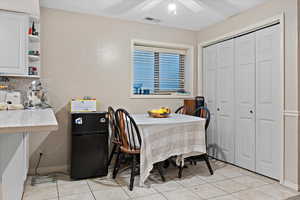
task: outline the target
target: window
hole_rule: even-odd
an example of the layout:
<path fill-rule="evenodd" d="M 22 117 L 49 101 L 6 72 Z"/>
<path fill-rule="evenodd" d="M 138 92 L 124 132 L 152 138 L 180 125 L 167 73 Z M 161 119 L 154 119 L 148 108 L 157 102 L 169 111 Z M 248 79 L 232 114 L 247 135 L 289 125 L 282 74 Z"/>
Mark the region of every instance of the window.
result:
<path fill-rule="evenodd" d="M 186 94 L 191 94 L 186 91 L 187 85 L 185 81 L 186 77 L 186 65 L 187 49 L 159 47 L 155 47 L 148 45 L 144 45 L 134 44 L 133 53 L 133 84 L 132 89 L 134 95 L 170 95 L 175 93 Z"/>

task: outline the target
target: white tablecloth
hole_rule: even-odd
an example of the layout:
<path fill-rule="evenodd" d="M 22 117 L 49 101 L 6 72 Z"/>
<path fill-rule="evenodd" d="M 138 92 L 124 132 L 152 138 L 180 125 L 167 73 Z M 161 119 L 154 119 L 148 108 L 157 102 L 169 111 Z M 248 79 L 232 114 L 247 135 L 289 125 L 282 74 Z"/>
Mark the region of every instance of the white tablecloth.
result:
<path fill-rule="evenodd" d="M 153 164 L 167 159 L 172 156 L 179 155 L 183 155 L 183 157 L 204 153 L 206 153 L 205 136 L 205 119 L 197 117 L 178 114 L 173 114 L 168 118 L 152 118 L 147 115 L 132 115 L 139 128 L 142 139 L 140 162 L 140 185 L 143 186 L 153 167 Z"/>

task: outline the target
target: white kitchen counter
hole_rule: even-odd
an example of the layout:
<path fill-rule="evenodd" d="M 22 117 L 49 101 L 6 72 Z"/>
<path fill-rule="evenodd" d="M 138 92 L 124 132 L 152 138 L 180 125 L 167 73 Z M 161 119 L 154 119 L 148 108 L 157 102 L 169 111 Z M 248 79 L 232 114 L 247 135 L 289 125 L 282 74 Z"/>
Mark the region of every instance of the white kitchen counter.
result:
<path fill-rule="evenodd" d="M 18 110 L 0 111 L 0 200 L 21 200 L 29 166 L 29 134 L 33 133 L 48 134 L 52 131 L 58 129 L 58 124 L 56 118 L 52 109 L 40 109 L 36 110 Z"/>
<path fill-rule="evenodd" d="M 14 133 L 23 132 L 33 133 L 34 132 L 49 132 L 57 129 L 58 128 L 58 124 L 55 116 L 53 110 L 49 108 L 49 109 L 26 110 L 16 110 L 0 111 L 0 134 Z"/>

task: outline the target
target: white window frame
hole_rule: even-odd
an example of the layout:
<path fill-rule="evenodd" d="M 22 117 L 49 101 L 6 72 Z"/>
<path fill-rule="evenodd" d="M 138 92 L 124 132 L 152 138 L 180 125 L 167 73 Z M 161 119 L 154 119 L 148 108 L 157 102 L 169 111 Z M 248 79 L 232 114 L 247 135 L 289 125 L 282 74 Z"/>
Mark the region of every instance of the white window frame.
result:
<path fill-rule="evenodd" d="M 130 53 L 131 59 L 130 68 L 131 72 L 130 83 L 130 98 L 135 99 L 176 99 L 193 98 L 194 96 L 194 77 L 196 73 L 195 72 L 194 61 L 195 63 L 194 56 L 194 46 L 192 45 L 181 44 L 169 43 L 153 41 L 144 40 L 136 39 L 132 39 L 131 42 L 131 55 Z M 186 52 L 185 65 L 185 90 L 191 94 L 181 94 L 173 93 L 169 95 L 152 95 L 134 94 L 133 91 L 132 87 L 134 82 L 134 62 L 133 58 L 135 47 L 135 45 L 140 45 L 149 46 L 155 48 L 162 48 L 187 51 Z"/>

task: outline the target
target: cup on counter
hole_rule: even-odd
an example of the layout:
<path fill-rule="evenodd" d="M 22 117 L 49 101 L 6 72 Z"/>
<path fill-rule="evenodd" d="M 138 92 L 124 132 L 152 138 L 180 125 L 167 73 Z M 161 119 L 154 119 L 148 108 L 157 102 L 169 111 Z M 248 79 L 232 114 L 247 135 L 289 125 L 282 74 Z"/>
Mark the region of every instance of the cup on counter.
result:
<path fill-rule="evenodd" d="M 143 89 L 143 94 L 145 95 L 149 95 L 150 93 L 150 89 Z"/>

